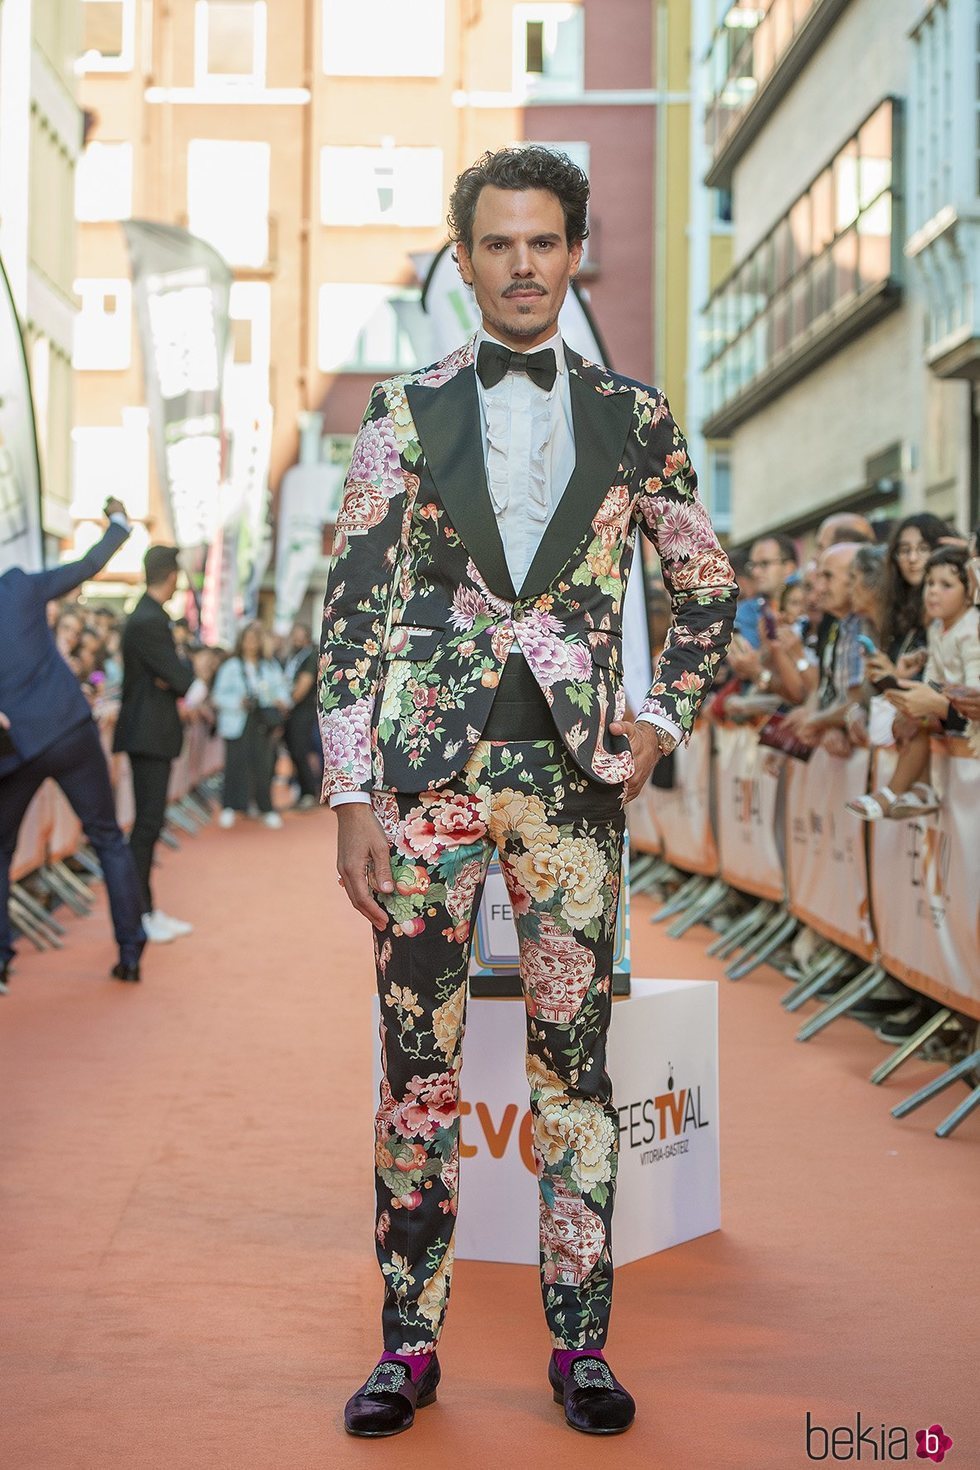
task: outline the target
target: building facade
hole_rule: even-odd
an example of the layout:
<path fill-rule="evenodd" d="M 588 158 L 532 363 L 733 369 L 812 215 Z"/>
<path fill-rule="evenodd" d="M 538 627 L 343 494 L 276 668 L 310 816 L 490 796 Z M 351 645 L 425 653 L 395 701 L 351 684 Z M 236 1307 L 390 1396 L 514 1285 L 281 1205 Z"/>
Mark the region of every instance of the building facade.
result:
<path fill-rule="evenodd" d="M 83 117 L 76 97 L 75 60 L 78 48 L 80 0 L 0 0 L 0 250 L 23 331 L 32 384 L 43 490 L 41 516 L 47 556 L 56 560 L 60 540 L 72 534 L 71 502 L 72 354 L 74 315 L 74 175 L 83 140 Z"/>
<path fill-rule="evenodd" d="M 731 436 L 735 539 L 746 542 L 765 530 L 808 531 L 834 509 L 857 509 L 875 518 L 928 509 L 965 528 L 976 511 L 975 305 L 967 267 L 953 284 L 938 257 L 960 257 L 976 239 L 977 0 L 848 0 L 701 1 L 711 38 L 704 60 L 704 112 L 709 185 L 732 191 L 735 265 L 702 309 L 702 404 L 704 433 Z M 930 26 L 946 27 L 957 16 L 963 53 L 944 40 L 946 61 L 922 60 Z M 942 136 L 948 149 L 949 172 L 933 169 Z"/>
<path fill-rule="evenodd" d="M 85 539 L 107 488 L 123 494 L 144 526 L 128 551 L 134 569 L 147 537 L 168 533 L 151 454 L 122 222 L 129 215 L 182 225 L 213 243 L 232 267 L 233 384 L 272 410 L 271 486 L 299 456 L 343 463 L 373 381 L 417 365 L 425 349 L 416 268 L 443 245 L 449 192 L 457 173 L 484 150 L 531 139 L 563 148 L 590 170 L 594 189 L 584 286 L 611 361 L 620 372 L 664 385 L 683 424 L 691 382 L 688 348 L 692 270 L 688 215 L 691 172 L 690 9 L 686 0 L 367 0 L 359 6 L 327 0 L 171 0 L 167 6 L 130 0 L 79 0 L 84 29 L 80 47 L 81 97 L 91 125 L 79 172 L 76 290 L 81 306 L 76 343 L 75 510 Z"/>

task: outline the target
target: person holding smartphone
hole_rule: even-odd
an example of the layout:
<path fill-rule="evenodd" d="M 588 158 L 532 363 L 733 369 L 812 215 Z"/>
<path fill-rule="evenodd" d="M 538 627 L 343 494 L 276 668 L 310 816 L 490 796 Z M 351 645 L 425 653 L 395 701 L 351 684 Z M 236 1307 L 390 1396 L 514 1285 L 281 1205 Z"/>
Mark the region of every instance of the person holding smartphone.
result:
<path fill-rule="evenodd" d="M 79 561 L 31 574 L 16 566 L 0 576 L 0 706 L 4 713 L 0 757 L 0 984 L 6 990 L 14 949 L 8 911 L 10 866 L 21 824 L 34 795 L 47 778 L 56 780 L 81 821 L 86 837 L 98 855 L 106 882 L 119 958 L 111 974 L 122 981 L 140 980 L 140 958 L 146 939 L 142 926 L 139 883 L 132 855 L 117 822 L 107 763 L 96 724 L 76 676 L 60 654 L 47 620 L 48 603 L 64 596 L 100 571 L 128 538 L 131 530 L 122 502 L 110 498 L 104 507 L 109 523 L 104 537 Z"/>

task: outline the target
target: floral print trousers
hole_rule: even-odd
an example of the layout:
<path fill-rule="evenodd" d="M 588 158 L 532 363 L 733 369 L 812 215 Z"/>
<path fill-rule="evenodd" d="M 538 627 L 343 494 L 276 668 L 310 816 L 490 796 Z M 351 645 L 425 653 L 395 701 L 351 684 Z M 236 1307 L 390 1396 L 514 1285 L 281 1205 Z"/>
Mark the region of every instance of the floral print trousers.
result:
<path fill-rule="evenodd" d="M 378 896 L 392 922 L 374 938 L 380 998 L 383 1079 L 376 1121 L 377 1251 L 385 1285 L 383 1322 L 385 1350 L 402 1353 L 430 1352 L 439 1340 L 450 1290 L 459 1169 L 459 1085 L 471 932 L 491 856 L 497 851 L 516 921 L 527 1018 L 527 1065 L 540 1200 L 540 1261 L 544 1308 L 555 1348 L 573 1349 L 604 1345 L 612 1296 L 611 1226 L 618 1147 L 618 1118 L 605 1065 L 606 1038 L 611 1011 L 611 975 L 625 820 L 625 785 L 601 786 L 578 771 L 558 741 L 482 742 L 450 786 L 418 793 L 375 792 L 374 810 L 389 840 L 395 892 Z"/>

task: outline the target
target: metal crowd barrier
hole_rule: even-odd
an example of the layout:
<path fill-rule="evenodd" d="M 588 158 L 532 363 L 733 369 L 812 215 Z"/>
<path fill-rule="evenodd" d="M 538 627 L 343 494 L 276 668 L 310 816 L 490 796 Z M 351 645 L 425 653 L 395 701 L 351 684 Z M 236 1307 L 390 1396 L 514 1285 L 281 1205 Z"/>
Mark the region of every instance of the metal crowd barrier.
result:
<path fill-rule="evenodd" d="M 976 861 L 976 835 L 980 810 L 980 764 L 962 738 L 933 741 L 932 780 L 942 799 L 939 813 L 902 822 L 864 823 L 845 810 L 846 801 L 888 780 L 895 758 L 893 751 L 855 751 L 845 760 L 818 750 L 804 763 L 761 746 L 756 725 L 700 722 L 688 746 L 675 755 L 675 786 L 667 792 L 651 787 L 628 807 L 634 891 L 651 890 L 668 880 L 678 886 L 652 917 L 654 922 L 672 920 L 667 932 L 678 936 L 699 922 L 713 920 L 717 932 L 707 952 L 728 960 L 727 978 L 738 981 L 768 959 L 794 983 L 781 1002 L 792 1013 L 816 997 L 823 1003 L 796 1034 L 799 1041 L 810 1040 L 893 978 L 939 1003 L 941 1009 L 870 1075 L 878 1085 L 945 1028 L 961 1042 L 977 1027 L 972 1047 L 980 1046 L 980 965 L 977 958 L 980 867 Z M 971 1049 L 939 1078 L 891 1110 L 900 1118 L 941 1090 L 980 1071 L 980 1050 Z M 979 1085 L 935 1131 L 944 1138 L 980 1103 Z M 803 925 L 817 938 L 805 965 L 794 962 L 788 945 Z"/>
<path fill-rule="evenodd" d="M 90 913 L 94 903 L 90 882 L 102 877 L 97 857 L 85 841 L 81 825 L 57 784 L 49 780 L 40 788 L 23 819 L 11 867 L 10 916 L 15 930 L 40 950 L 63 947 L 64 927 L 38 895 L 38 890 L 64 904 L 79 917 Z M 224 744 L 202 725 L 187 726 L 183 748 L 173 766 L 163 840 L 172 847 L 179 847 L 178 832 L 192 836 L 211 820 L 210 798 L 217 795 L 217 783 L 224 766 Z M 114 794 L 117 819 L 124 832 L 131 830 L 134 814 L 131 773 L 128 758 L 111 752 L 112 726 L 107 724 L 101 731 Z"/>

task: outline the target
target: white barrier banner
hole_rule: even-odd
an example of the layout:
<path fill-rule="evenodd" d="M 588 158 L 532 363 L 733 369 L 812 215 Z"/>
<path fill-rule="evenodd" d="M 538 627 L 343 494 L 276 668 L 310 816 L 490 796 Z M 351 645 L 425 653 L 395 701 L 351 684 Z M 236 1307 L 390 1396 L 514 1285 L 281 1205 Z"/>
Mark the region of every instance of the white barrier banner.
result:
<path fill-rule="evenodd" d="M 943 802 L 938 813 L 904 822 L 880 821 L 871 825 L 872 900 L 882 962 L 889 972 L 937 1000 L 980 1020 L 980 935 L 977 928 L 980 903 L 980 867 L 977 844 L 977 815 L 980 810 L 980 761 L 968 753 L 948 749 L 943 742 L 933 742 L 931 781 Z M 894 751 L 879 751 L 877 757 L 875 785 L 888 784 L 895 765 Z"/>
<path fill-rule="evenodd" d="M 866 792 L 870 758 L 867 750 L 854 750 L 848 759 L 837 758 L 818 748 L 807 763 L 792 759 L 788 767 L 786 792 L 787 876 L 790 912 L 821 935 L 870 962 L 876 950 L 871 926 L 863 823 L 844 809 L 847 801 Z"/>
<path fill-rule="evenodd" d="M 760 745 L 756 728 L 752 726 L 716 726 L 715 800 L 721 877 L 736 888 L 763 899 L 782 903 L 785 893 L 783 866 L 777 841 L 778 822 L 782 815 L 781 779 L 787 757 Z"/>
<path fill-rule="evenodd" d="M 698 724 L 688 745 L 680 745 L 674 753 L 675 787 L 670 790 L 657 789 L 654 798 L 654 810 L 663 840 L 663 852 L 667 860 L 686 872 L 714 876 L 718 871 L 718 857 L 711 817 L 711 730 L 706 724 Z"/>

